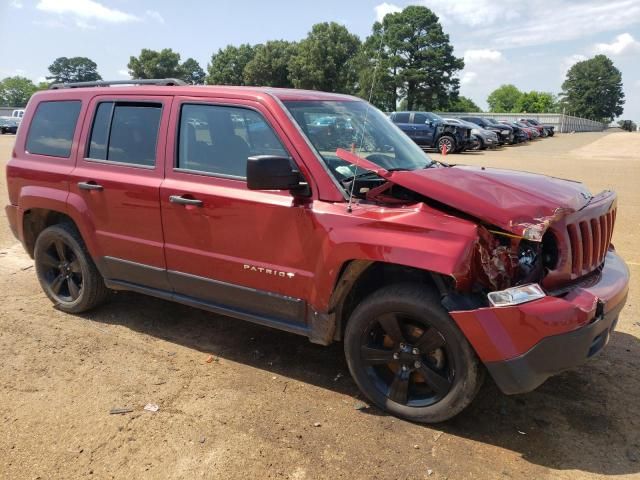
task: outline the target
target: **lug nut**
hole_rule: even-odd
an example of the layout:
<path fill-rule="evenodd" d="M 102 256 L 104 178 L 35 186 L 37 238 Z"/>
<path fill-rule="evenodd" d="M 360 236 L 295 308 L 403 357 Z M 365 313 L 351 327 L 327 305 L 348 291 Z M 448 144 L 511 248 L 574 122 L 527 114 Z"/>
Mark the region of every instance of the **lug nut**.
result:
<path fill-rule="evenodd" d="M 417 369 L 421 367 L 421 363 L 419 361 L 415 361 L 414 366 Z"/>
<path fill-rule="evenodd" d="M 398 360 L 399 358 L 399 352 L 398 354 L 397 352 L 393 354 L 393 358 L 394 360 Z"/>
<path fill-rule="evenodd" d="M 406 365 L 402 365 L 402 371 L 407 371 L 408 367 Z"/>
<path fill-rule="evenodd" d="M 399 345 L 401 349 L 404 349 L 405 348 L 405 344 L 404 343 L 400 343 L 400 345 Z"/>
<path fill-rule="evenodd" d="M 420 353 L 419 349 L 417 348 L 413 348 L 412 353 L 415 355 L 419 355 Z"/>

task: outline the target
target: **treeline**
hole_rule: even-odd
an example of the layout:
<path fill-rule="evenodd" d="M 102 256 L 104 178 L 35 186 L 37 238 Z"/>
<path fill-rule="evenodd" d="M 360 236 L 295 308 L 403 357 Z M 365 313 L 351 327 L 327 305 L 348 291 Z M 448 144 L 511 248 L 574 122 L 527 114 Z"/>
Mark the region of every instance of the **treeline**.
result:
<path fill-rule="evenodd" d="M 192 84 L 218 84 L 284 87 L 312 89 L 351 94 L 367 99 L 383 110 L 390 111 L 400 108 L 432 110 L 480 110 L 471 100 L 459 96 L 459 73 L 464 67 L 463 59 L 455 56 L 448 35 L 444 32 L 437 16 L 428 7 L 410 6 L 400 12 L 389 14 L 381 22 L 374 22 L 370 35 L 362 40 L 344 26 L 334 22 L 319 23 L 313 26 L 306 37 L 296 42 L 273 40 L 257 45 L 230 45 L 213 53 L 205 71 L 193 58 L 182 61 L 179 53 L 169 49 L 157 51 L 143 49 L 138 56 L 131 56 L 127 67 L 132 78 L 180 78 Z M 101 80 L 94 61 L 83 57 L 60 57 L 49 67 L 49 82 L 67 82 Z M 23 95 L 1 96 L 0 102 L 5 103 L 10 100 L 15 105 L 24 104 L 33 91 L 46 85 L 37 86 L 23 78 L 19 78 Z"/>
<path fill-rule="evenodd" d="M 182 61 L 180 54 L 169 48 L 158 51 L 143 49 L 138 56 L 131 56 L 127 65 L 130 76 L 135 79 L 162 78 L 178 78 L 192 84 L 245 85 L 300 88 L 351 94 L 367 99 L 384 111 L 409 110 L 480 112 L 480 108 L 470 99 L 459 95 L 459 73 L 464 67 L 463 59 L 455 56 L 448 35 L 444 32 L 437 16 L 428 8 L 421 6 L 408 6 L 403 11 L 386 15 L 382 21 L 374 23 L 370 34 L 363 41 L 344 26 L 334 22 L 315 23 L 306 37 L 299 41 L 270 40 L 262 44 L 229 45 L 213 53 L 205 71 L 193 57 Z M 577 116 L 607 121 L 621 115 L 624 102 L 621 73 L 605 55 L 598 55 L 591 59 L 576 63 L 568 72 L 560 96 L 538 91 L 523 92 L 513 85 L 503 85 L 489 95 L 487 102 L 491 112 L 538 113 L 565 111 Z M 56 83 L 101 80 L 96 63 L 85 57 L 59 57 L 49 67 L 48 81 L 36 85 L 25 77 L 8 77 L 0 82 L 0 106 L 24 106 L 34 91 Z"/>

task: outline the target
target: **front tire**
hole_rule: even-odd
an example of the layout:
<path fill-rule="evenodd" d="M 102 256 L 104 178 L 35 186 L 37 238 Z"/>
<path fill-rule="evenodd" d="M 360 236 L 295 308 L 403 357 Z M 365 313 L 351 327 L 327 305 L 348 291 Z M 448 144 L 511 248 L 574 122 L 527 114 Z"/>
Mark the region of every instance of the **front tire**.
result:
<path fill-rule="evenodd" d="M 444 147 L 446 146 L 447 150 L 447 154 L 455 153 L 456 149 L 456 144 L 455 140 L 452 136 L 448 135 L 443 135 L 438 139 L 437 146 L 439 153 L 442 153 Z"/>
<path fill-rule="evenodd" d="M 44 229 L 37 238 L 34 250 L 35 267 L 38 279 L 44 292 L 55 305 L 61 310 L 68 313 L 79 313 L 87 311 L 102 303 L 106 298 L 109 292 L 105 285 L 102 277 L 89 254 L 80 235 L 74 227 L 68 224 L 59 224 Z"/>
<path fill-rule="evenodd" d="M 394 415 L 412 421 L 426 423 L 442 422 L 455 416 L 470 404 L 483 382 L 484 374 L 475 353 L 462 333 L 441 305 L 438 297 L 426 285 L 399 284 L 382 288 L 365 299 L 354 311 L 346 327 L 344 347 L 349 370 L 361 391 L 369 400 L 380 408 Z"/>

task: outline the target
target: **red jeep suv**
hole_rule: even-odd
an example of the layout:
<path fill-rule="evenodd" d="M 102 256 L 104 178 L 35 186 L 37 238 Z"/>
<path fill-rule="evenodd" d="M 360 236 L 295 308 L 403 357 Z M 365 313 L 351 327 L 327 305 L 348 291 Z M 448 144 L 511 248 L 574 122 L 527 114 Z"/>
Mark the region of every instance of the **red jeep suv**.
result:
<path fill-rule="evenodd" d="M 350 96 L 310 91 L 246 87 L 189 86 L 170 80 L 134 82 L 138 85 L 113 86 L 116 82 L 56 85 L 30 99 L 7 169 L 9 201 L 6 211 L 13 232 L 35 260 L 35 271 L 45 293 L 60 310 L 76 314 L 94 307 L 107 298 L 109 290 L 131 290 L 303 335 L 319 345 L 342 339 L 351 375 L 364 394 L 377 406 L 400 417 L 421 422 L 439 422 L 456 415 L 472 401 L 487 371 L 505 394 L 528 392 L 556 373 L 581 363 L 605 347 L 627 297 L 629 272 L 610 244 L 616 216 L 616 194 L 609 190 L 592 196 L 581 183 L 528 173 L 434 162 L 383 114 L 368 103 Z"/>

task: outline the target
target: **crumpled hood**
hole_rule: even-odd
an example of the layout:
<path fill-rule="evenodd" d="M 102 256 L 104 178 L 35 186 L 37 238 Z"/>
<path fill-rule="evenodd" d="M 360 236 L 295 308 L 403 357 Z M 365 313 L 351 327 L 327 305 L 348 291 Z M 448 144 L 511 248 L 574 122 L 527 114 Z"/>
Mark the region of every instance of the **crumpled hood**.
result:
<path fill-rule="evenodd" d="M 549 223 L 555 219 L 583 208 L 592 197 L 587 188 L 582 183 L 527 172 L 471 166 L 434 167 L 411 171 L 387 171 L 368 161 L 357 157 L 349 152 L 342 150 L 338 156 L 355 164 L 355 157 L 359 167 L 374 171 L 389 181 L 501 228 L 511 233 L 532 238 L 524 232 L 530 227 L 538 228 L 540 235 L 544 233 Z"/>

